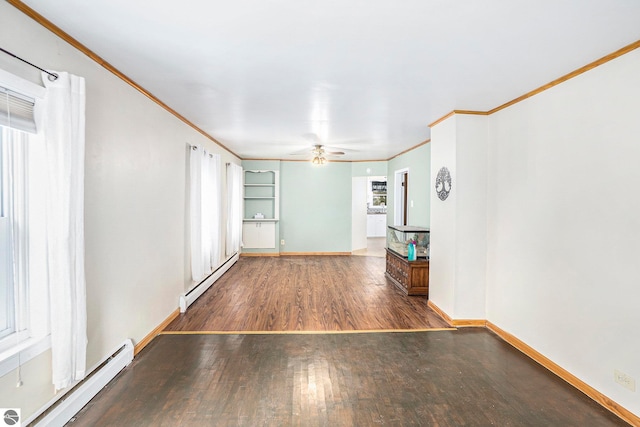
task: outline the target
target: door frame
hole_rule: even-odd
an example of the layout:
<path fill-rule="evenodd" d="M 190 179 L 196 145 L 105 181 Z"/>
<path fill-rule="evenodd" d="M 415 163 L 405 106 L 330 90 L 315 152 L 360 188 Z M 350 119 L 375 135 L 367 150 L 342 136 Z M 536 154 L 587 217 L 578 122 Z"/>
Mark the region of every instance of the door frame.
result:
<path fill-rule="evenodd" d="M 408 185 L 405 187 L 402 185 L 404 176 L 406 175 L 408 184 L 409 170 L 409 168 L 402 168 L 394 172 L 394 225 L 408 225 L 409 223 L 409 216 L 407 198 L 408 200 Z"/>

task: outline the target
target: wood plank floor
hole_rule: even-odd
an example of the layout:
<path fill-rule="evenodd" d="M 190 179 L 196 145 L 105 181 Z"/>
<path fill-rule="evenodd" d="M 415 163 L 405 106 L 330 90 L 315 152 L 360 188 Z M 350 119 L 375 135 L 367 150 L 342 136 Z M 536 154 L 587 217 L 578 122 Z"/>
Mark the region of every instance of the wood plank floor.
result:
<path fill-rule="evenodd" d="M 475 426 L 619 426 L 626 423 L 485 329 L 453 329 L 427 306 L 427 297 L 407 297 L 384 278 L 384 259 L 371 257 L 318 256 L 314 257 L 243 257 L 214 286 L 149 344 L 137 357 L 68 424 L 72 426 L 370 426 L 374 425 Z M 328 333 L 337 331 L 379 331 L 375 333 Z M 412 332 L 381 332 L 390 329 L 416 330 Z M 308 334 L 304 331 L 326 331 L 320 334 Z M 234 333 L 208 334 L 213 331 Z"/>
<path fill-rule="evenodd" d="M 162 335 L 153 340 L 120 375 L 83 409 L 69 425 L 74 426 L 309 426 L 517 426 L 548 427 L 621 426 L 627 424 L 484 328 L 441 331 L 384 333 L 261 335 Z"/>
<path fill-rule="evenodd" d="M 451 327 L 428 306 L 426 297 L 406 296 L 384 277 L 385 259 L 377 257 L 343 256 L 282 256 L 278 257 L 243 257 L 187 310 L 167 327 L 166 331 L 334 331 L 446 328 Z"/>

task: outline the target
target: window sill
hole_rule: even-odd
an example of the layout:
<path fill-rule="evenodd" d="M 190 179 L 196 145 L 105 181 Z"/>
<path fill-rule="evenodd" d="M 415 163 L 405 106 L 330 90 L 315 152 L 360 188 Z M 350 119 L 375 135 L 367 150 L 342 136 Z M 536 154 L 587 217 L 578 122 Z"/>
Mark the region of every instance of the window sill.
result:
<path fill-rule="evenodd" d="M 50 335 L 38 338 L 30 338 L 12 348 L 0 353 L 0 377 L 18 368 L 19 365 L 23 365 L 28 361 L 49 349 L 51 345 Z"/>

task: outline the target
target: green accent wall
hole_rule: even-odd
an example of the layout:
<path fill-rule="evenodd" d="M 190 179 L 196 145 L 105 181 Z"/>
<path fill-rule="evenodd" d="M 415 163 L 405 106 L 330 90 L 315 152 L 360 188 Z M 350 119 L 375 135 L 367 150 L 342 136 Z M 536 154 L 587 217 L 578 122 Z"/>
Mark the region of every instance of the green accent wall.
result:
<path fill-rule="evenodd" d="M 280 248 L 281 252 L 351 252 L 351 206 L 352 178 L 351 162 L 333 162 L 320 166 L 305 162 L 280 161 L 280 198 L 281 202 L 280 215 L 280 239 L 285 239 L 285 245 Z"/>
<path fill-rule="evenodd" d="M 394 206 L 395 172 L 405 168 L 409 168 L 408 205 L 409 225 L 424 227 L 430 227 L 430 193 L 431 189 L 430 176 L 431 150 L 431 145 L 427 143 L 406 153 L 388 161 L 387 184 L 387 203 L 388 207 L 387 214 L 387 220 L 388 224 L 394 224 Z M 413 199 L 413 207 L 410 206 Z"/>
<path fill-rule="evenodd" d="M 330 162 L 322 166 L 314 165 L 309 162 L 266 160 L 245 160 L 241 162 L 244 169 L 273 170 L 280 170 L 280 220 L 276 226 L 277 241 L 275 249 L 242 249 L 246 253 L 293 252 L 297 253 L 314 252 L 351 252 L 351 205 L 352 177 L 365 176 L 387 176 L 388 184 L 388 204 L 387 223 L 393 225 L 394 181 L 394 171 L 405 168 L 409 169 L 409 212 L 410 225 L 430 227 L 430 166 L 431 148 L 428 143 L 389 161 L 355 162 Z M 280 245 L 281 240 L 285 240 L 285 246 Z"/>
<path fill-rule="evenodd" d="M 280 170 L 280 160 L 243 160 L 242 165 L 243 169 L 248 170 Z"/>
<path fill-rule="evenodd" d="M 372 176 L 387 176 L 387 161 L 371 161 L 369 162 L 352 162 L 351 164 L 353 177 Z"/>

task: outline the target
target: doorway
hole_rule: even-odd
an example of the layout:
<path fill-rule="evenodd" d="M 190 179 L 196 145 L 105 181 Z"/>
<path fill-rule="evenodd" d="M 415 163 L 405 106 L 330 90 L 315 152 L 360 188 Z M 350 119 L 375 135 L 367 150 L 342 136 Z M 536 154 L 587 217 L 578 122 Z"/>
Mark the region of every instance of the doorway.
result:
<path fill-rule="evenodd" d="M 394 225 L 409 225 L 408 208 L 408 194 L 409 168 L 397 170 L 394 175 L 395 179 L 394 204 Z"/>
<path fill-rule="evenodd" d="M 387 218 L 387 176 L 368 176 L 366 177 L 352 177 L 352 254 L 366 256 L 385 257 Z"/>

